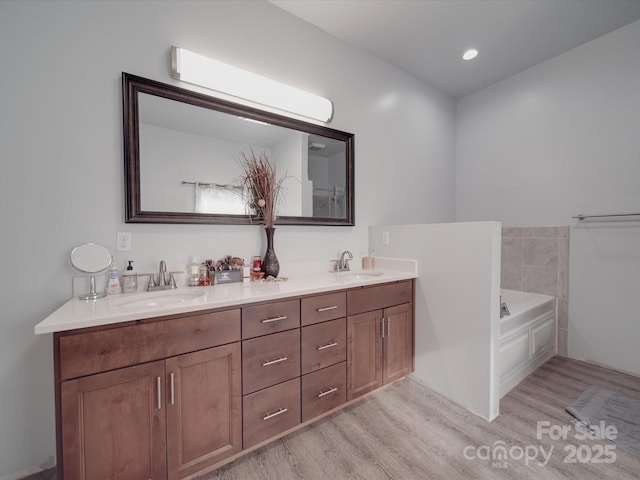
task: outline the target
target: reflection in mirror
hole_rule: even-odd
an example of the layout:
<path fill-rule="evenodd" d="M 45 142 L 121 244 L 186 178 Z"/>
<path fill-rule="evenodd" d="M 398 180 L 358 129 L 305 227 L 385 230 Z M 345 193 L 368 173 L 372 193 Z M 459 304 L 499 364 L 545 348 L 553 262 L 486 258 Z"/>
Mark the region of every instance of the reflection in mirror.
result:
<path fill-rule="evenodd" d="M 95 276 L 108 270 L 112 264 L 112 256 L 109 250 L 103 246 L 91 243 L 88 243 L 75 247 L 70 254 L 70 263 L 74 270 L 82 275 L 89 276 L 90 284 L 90 290 L 88 294 L 79 295 L 80 300 L 91 300 L 104 297 L 106 292 L 97 292 Z"/>
<path fill-rule="evenodd" d="M 353 225 L 353 135 L 224 101 L 123 73 L 123 84 L 125 99 L 125 150 L 128 222 L 199 223 L 250 223 L 255 212 L 248 210 L 239 180 L 241 173 L 239 161 L 242 152 L 266 152 L 279 174 L 287 177 L 283 184 L 283 201 L 278 207 L 278 224 Z"/>

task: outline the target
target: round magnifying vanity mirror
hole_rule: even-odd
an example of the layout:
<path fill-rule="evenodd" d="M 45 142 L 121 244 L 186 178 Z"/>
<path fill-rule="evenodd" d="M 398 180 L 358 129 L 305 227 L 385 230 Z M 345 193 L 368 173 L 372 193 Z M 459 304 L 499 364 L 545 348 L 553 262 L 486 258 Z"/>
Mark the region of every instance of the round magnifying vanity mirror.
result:
<path fill-rule="evenodd" d="M 73 269 L 82 275 L 90 277 L 90 289 L 89 293 L 78 296 L 82 300 L 91 300 L 104 297 L 106 292 L 97 292 L 96 285 L 96 275 L 103 273 L 111 267 L 113 259 L 111 253 L 106 247 L 92 243 L 88 243 L 75 247 L 72 251 L 70 257 L 70 263 Z"/>

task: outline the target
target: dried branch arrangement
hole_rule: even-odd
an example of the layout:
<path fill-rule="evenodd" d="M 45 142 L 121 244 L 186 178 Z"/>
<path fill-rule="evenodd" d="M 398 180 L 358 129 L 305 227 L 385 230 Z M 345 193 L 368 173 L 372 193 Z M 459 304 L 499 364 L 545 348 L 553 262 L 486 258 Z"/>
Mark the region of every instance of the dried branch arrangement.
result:
<path fill-rule="evenodd" d="M 277 179 L 275 167 L 269 160 L 267 153 L 263 151 L 257 157 L 252 149 L 249 155 L 241 151 L 241 158 L 239 162 L 242 169 L 242 173 L 240 180 L 242 186 L 248 193 L 248 207 L 256 210 L 258 217 L 262 219 L 266 227 L 273 227 L 276 219 L 276 208 L 282 188 L 282 184 L 286 176 Z"/>

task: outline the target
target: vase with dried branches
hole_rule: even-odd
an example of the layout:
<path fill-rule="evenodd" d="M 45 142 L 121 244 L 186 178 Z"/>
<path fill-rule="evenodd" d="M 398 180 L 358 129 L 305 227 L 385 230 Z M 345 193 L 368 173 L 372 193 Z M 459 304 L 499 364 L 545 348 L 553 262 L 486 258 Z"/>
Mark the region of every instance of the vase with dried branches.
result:
<path fill-rule="evenodd" d="M 276 218 L 276 209 L 282 190 L 282 184 L 285 177 L 277 178 L 275 166 L 269 160 L 268 154 L 263 150 L 258 156 L 251 150 L 249 154 L 241 152 L 240 164 L 242 171 L 240 179 L 243 189 L 248 195 L 248 207 L 255 210 L 259 221 L 264 222 L 267 241 L 267 249 L 262 262 L 262 269 L 266 277 L 270 276 L 277 277 L 279 270 L 279 264 L 273 244 L 273 238 L 275 230 L 274 225 Z"/>

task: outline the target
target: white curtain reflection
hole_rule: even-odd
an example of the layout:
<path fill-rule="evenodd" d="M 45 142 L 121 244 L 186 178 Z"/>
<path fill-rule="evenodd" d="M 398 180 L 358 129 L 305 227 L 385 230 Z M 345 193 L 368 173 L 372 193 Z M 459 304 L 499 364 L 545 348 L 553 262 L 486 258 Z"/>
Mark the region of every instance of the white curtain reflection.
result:
<path fill-rule="evenodd" d="M 213 183 L 210 184 L 195 182 L 195 207 L 196 213 L 238 214 L 243 215 L 247 213 L 244 199 L 242 195 L 242 187 L 230 185 L 221 185 Z"/>

